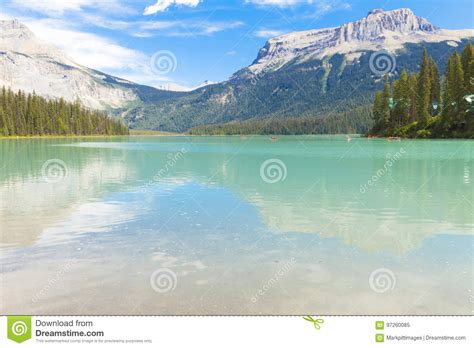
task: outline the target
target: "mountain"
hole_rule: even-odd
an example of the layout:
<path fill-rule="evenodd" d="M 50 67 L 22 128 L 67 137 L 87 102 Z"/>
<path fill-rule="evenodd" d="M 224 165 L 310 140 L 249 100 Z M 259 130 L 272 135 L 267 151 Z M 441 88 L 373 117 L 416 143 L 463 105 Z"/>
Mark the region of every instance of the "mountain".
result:
<path fill-rule="evenodd" d="M 205 80 L 204 82 L 197 86 L 192 89 L 194 90 L 208 86 L 213 85 L 219 83 L 217 82 L 212 81 L 208 80 Z"/>
<path fill-rule="evenodd" d="M 258 54 L 257 58 L 248 70 L 256 75 L 266 69 L 276 70 L 292 61 L 302 63 L 309 60 L 320 59 L 338 54 L 346 54 L 346 60 L 350 61 L 359 58 L 361 54 L 367 51 L 376 51 L 381 49 L 391 52 L 402 49 L 405 44 L 410 43 L 457 41 L 461 38 L 473 36 L 473 30 L 442 30 L 436 27 L 423 18 L 415 16 L 411 9 L 404 8 L 387 12 L 377 8 L 368 13 L 367 17 L 355 22 L 348 23 L 336 28 L 322 29 L 291 33 L 274 38 L 268 41 Z"/>
<path fill-rule="evenodd" d="M 167 83 L 157 86 L 156 88 L 160 90 L 167 91 L 184 92 L 188 92 L 193 90 L 193 88 L 174 83 Z"/>
<path fill-rule="evenodd" d="M 372 101 L 374 91 L 380 89 L 383 74 L 387 73 L 395 77 L 405 68 L 410 71 L 417 71 L 423 48 L 427 49 L 443 71 L 449 53 L 461 49 L 466 42 L 474 37 L 474 30 L 448 30 L 438 28 L 425 19 L 417 16 L 408 8 L 388 11 L 374 9 L 363 19 L 333 28 L 321 29 L 290 33 L 270 39 L 258 53 L 257 57 L 251 65 L 235 73 L 228 81 L 204 87 L 184 94 L 178 98 L 166 100 L 145 107 L 139 106 L 128 113 L 127 120 L 132 127 L 182 131 L 199 125 L 274 118 L 305 117 L 340 116 L 360 108 L 367 110 Z"/>
<path fill-rule="evenodd" d="M 157 89 L 162 90 L 168 91 L 183 92 L 188 92 L 210 85 L 217 84 L 217 82 L 210 81 L 206 79 L 203 83 L 195 87 L 188 87 L 184 86 L 174 83 L 169 83 L 162 85 L 158 86 Z"/>
<path fill-rule="evenodd" d="M 76 63 L 54 46 L 40 40 L 24 25 L 16 20 L 0 21 L 0 86 L 5 86 L 15 90 L 21 90 L 34 93 L 49 98 L 63 98 L 67 101 L 79 100 L 84 106 L 95 109 L 116 109 L 124 111 L 134 106 L 142 105 L 146 102 L 156 102 L 175 97 L 180 94 L 173 92 L 160 91 L 151 87 L 138 85 L 128 81 L 93 70 Z"/>
<path fill-rule="evenodd" d="M 417 71 L 422 52 L 425 47 L 443 72 L 450 52 L 461 50 L 465 43 L 474 37 L 474 30 L 449 30 L 438 28 L 425 19 L 417 16 L 409 8 L 386 11 L 376 9 L 358 21 L 331 28 L 289 33 L 268 40 L 251 65 L 236 72 L 227 81 L 216 83 L 207 81 L 196 88 L 179 88 L 167 85 L 160 89 L 136 84 L 80 65 L 53 46 L 40 40 L 24 25 L 16 21 L 0 21 L 0 85 L 35 93 L 48 98 L 62 97 L 68 101 L 78 100 L 87 107 L 108 110 L 124 119 L 133 128 L 183 132 L 197 126 L 252 121 L 254 125 L 265 125 L 270 118 L 295 120 L 303 117 L 329 119 L 319 128 L 327 130 L 365 132 L 370 126 L 370 111 L 374 92 L 381 88 L 383 75 L 387 73 L 393 78 L 397 78 L 403 69 Z"/>

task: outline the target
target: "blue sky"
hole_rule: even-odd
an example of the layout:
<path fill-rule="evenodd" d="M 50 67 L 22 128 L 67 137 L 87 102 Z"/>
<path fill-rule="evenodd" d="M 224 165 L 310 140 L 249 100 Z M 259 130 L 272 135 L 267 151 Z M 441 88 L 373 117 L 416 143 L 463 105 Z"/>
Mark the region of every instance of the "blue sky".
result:
<path fill-rule="evenodd" d="M 157 86 L 172 83 L 187 86 L 197 86 L 205 80 L 220 81 L 227 79 L 233 72 L 250 64 L 268 38 L 287 32 L 335 26 L 362 18 L 373 8 L 393 9 L 408 6 L 418 15 L 426 18 L 439 27 L 450 29 L 473 29 L 473 0 L 422 0 L 412 1 L 394 0 L 378 1 L 360 0 L 356 1 L 332 0 L 134 0 L 0 0 L 0 18 L 5 19 L 17 18 L 29 26 L 37 36 L 58 46 L 78 62 L 87 66 L 140 83 Z M 172 65 L 169 69 L 158 64 L 168 62 L 155 59 L 163 55 L 171 57 Z"/>

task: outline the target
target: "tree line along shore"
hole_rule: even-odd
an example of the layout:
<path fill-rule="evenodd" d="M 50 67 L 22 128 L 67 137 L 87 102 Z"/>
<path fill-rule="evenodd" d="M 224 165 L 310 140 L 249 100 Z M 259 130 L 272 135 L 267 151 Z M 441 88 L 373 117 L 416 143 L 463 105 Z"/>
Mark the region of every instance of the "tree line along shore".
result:
<path fill-rule="evenodd" d="M 129 135 L 129 128 L 120 120 L 110 118 L 106 112 L 96 111 L 87 109 L 81 106 L 79 102 L 67 102 L 63 99 L 53 100 L 49 100 L 40 96 L 19 91 L 15 93 L 11 90 L 3 87 L 0 94 L 0 136 L 57 136 L 76 135 L 80 136 L 97 135 Z"/>

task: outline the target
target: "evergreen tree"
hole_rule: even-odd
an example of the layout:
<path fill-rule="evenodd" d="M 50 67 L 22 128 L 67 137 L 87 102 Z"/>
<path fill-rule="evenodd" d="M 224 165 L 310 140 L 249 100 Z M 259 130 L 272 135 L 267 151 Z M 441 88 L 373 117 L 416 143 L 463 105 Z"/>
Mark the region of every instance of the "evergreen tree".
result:
<path fill-rule="evenodd" d="M 453 98 L 454 92 L 454 69 L 453 56 L 450 56 L 448 60 L 446 68 L 444 84 L 443 93 L 443 104 L 442 117 L 444 129 L 448 130 L 453 122 L 454 114 L 454 96 Z"/>
<path fill-rule="evenodd" d="M 390 104 L 391 108 L 390 113 L 389 127 L 396 128 L 400 127 L 401 121 L 401 116 L 399 108 L 399 102 L 401 98 L 400 83 L 399 79 L 392 82 L 392 98 L 390 99 L 391 103 Z"/>
<path fill-rule="evenodd" d="M 469 81 L 468 88 L 468 93 L 470 94 L 474 94 L 474 58 L 469 65 L 468 71 L 469 69 L 468 80 L 466 81 Z"/>
<path fill-rule="evenodd" d="M 409 88 L 409 114 L 408 118 L 409 122 L 413 122 L 418 120 L 417 104 L 418 100 L 417 96 L 418 94 L 418 79 L 417 75 L 412 73 L 409 78 L 408 82 Z"/>
<path fill-rule="evenodd" d="M 1 105 L 0 108 L 0 136 L 8 136 L 9 134 L 8 125 L 6 117 L 6 114 Z"/>
<path fill-rule="evenodd" d="M 453 56 L 453 84 L 451 87 L 453 91 L 453 100 L 455 104 L 455 113 L 454 117 L 455 121 L 459 126 L 465 123 L 465 103 L 464 98 L 465 94 L 464 77 L 464 71 L 463 73 L 461 58 L 459 54 L 455 53 Z"/>
<path fill-rule="evenodd" d="M 385 128 L 388 126 L 390 118 L 390 99 L 391 95 L 390 86 L 390 82 L 388 76 L 385 76 L 385 81 L 384 88 L 382 94 L 381 112 L 382 116 L 381 123 L 382 127 Z"/>
<path fill-rule="evenodd" d="M 426 49 L 423 50 L 422 60 L 418 77 L 418 104 L 417 111 L 420 123 L 423 125 L 427 125 L 430 115 L 430 110 L 431 88 L 431 73 L 430 69 L 429 58 Z"/>
<path fill-rule="evenodd" d="M 400 127 L 408 123 L 408 119 L 410 102 L 410 89 L 408 75 L 405 69 L 401 73 L 400 79 L 394 83 L 393 91 L 394 107 L 392 114 L 393 114 L 392 118 L 396 127 Z"/>
<path fill-rule="evenodd" d="M 377 91 L 375 94 L 373 108 L 372 113 L 373 111 L 374 126 L 374 130 L 377 131 L 383 129 L 384 125 L 383 124 L 383 115 L 382 108 L 383 94 L 381 91 Z"/>
<path fill-rule="evenodd" d="M 429 61 L 430 67 L 430 81 L 431 85 L 430 96 L 430 113 L 432 116 L 439 113 L 441 95 L 441 91 L 439 71 L 437 65 L 431 57 Z"/>
<path fill-rule="evenodd" d="M 472 72 L 472 64 L 474 61 L 474 50 L 473 46 L 469 41 L 464 48 L 461 57 L 462 67 L 464 74 L 463 76 L 464 80 L 465 93 L 468 94 L 473 93 L 474 91 L 473 87 L 474 83 Z"/>

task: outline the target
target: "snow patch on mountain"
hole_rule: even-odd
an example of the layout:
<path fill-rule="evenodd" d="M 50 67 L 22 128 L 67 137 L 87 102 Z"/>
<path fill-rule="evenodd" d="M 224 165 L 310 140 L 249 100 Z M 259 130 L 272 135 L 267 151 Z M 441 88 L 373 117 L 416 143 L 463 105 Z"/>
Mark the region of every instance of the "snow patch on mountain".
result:
<path fill-rule="evenodd" d="M 123 82 L 110 76 L 82 66 L 76 63 L 54 46 L 40 40 L 24 25 L 16 20 L 0 21 L 0 86 L 5 86 L 15 90 L 22 90 L 28 92 L 34 92 L 39 95 L 49 98 L 63 98 L 68 101 L 79 101 L 84 106 L 96 109 L 117 108 L 124 106 L 138 98 L 133 90 L 118 85 Z M 125 83 L 133 85 L 133 83 L 126 81 Z"/>
<path fill-rule="evenodd" d="M 359 57 L 363 52 L 370 51 L 385 50 L 391 52 L 401 49 L 407 43 L 435 42 L 450 41 L 454 43 L 460 42 L 462 38 L 474 37 L 474 30 L 447 30 L 437 28 L 424 18 L 418 17 L 408 8 L 389 11 L 384 11 L 380 9 L 373 10 L 364 18 L 358 21 L 345 24 L 338 27 L 289 33 L 268 40 L 265 46 L 260 50 L 256 60 L 249 68 L 252 73 L 257 74 L 264 72 L 277 70 L 289 62 L 295 60 L 299 62 L 331 56 L 337 53 L 346 55 L 346 60 L 351 61 Z"/>
<path fill-rule="evenodd" d="M 157 89 L 163 90 L 165 91 L 186 92 L 190 92 L 200 88 L 205 87 L 211 85 L 217 84 L 219 82 L 215 82 L 207 80 L 201 84 L 195 87 L 190 87 L 184 86 L 174 83 L 169 83 L 158 86 Z"/>

